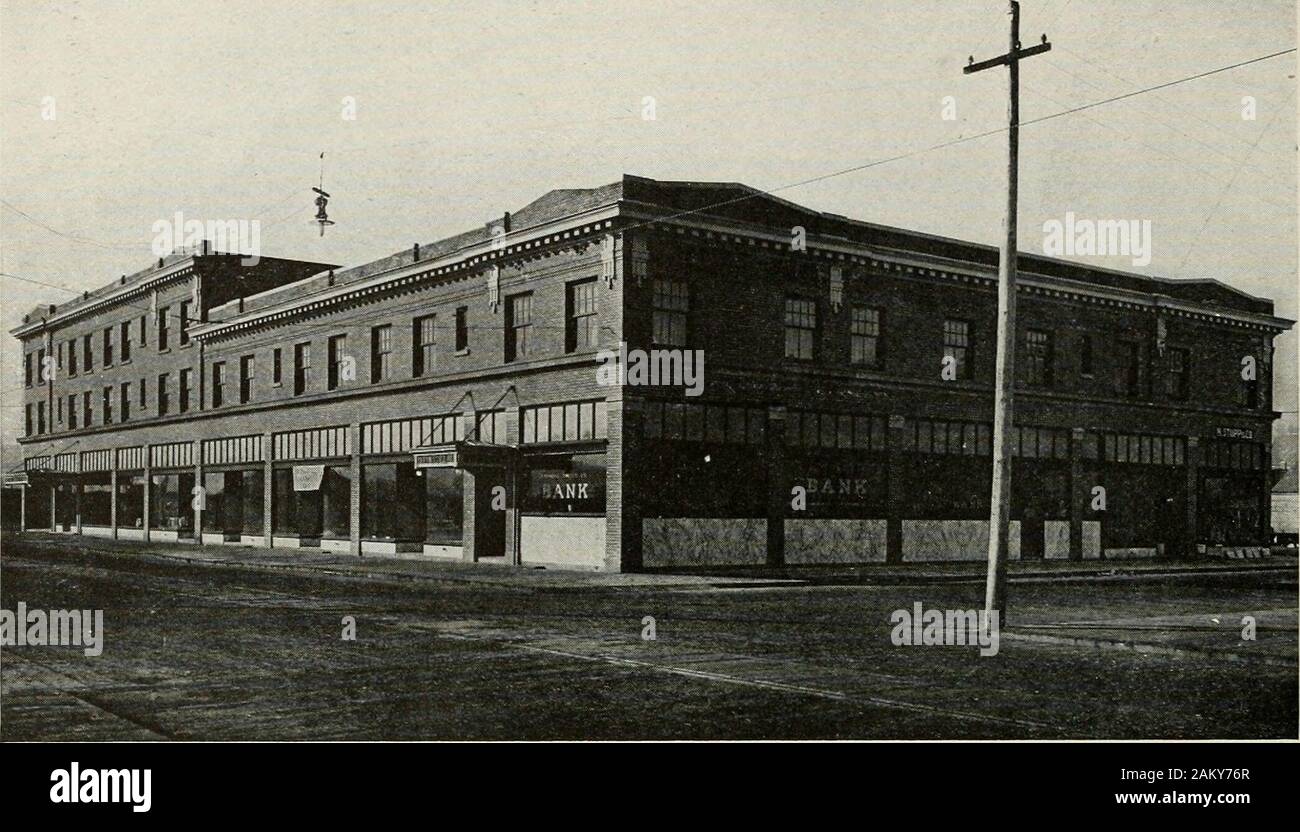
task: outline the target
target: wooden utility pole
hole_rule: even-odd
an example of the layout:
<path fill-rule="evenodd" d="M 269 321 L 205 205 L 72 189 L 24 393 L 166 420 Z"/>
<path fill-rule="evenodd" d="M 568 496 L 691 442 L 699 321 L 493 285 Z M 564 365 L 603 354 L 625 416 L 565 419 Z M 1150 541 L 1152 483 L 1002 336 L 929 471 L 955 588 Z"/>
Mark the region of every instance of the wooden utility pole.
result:
<path fill-rule="evenodd" d="M 963 71 L 966 75 L 1005 64 L 1009 72 L 1007 199 L 1004 220 L 1004 235 L 999 261 L 997 336 L 993 436 L 993 464 L 985 608 L 987 612 L 997 612 L 1001 623 L 1006 621 L 1007 545 L 1009 518 L 1011 464 L 1011 432 L 1014 423 L 1013 414 L 1017 240 L 1019 85 L 1018 63 L 1021 59 L 1049 51 L 1051 47 L 1044 33 L 1040 44 L 1022 50 L 1019 40 L 1019 3 L 1012 0 L 1009 11 L 1011 18 L 1009 48 L 1006 54 L 976 63 L 972 57 Z"/>

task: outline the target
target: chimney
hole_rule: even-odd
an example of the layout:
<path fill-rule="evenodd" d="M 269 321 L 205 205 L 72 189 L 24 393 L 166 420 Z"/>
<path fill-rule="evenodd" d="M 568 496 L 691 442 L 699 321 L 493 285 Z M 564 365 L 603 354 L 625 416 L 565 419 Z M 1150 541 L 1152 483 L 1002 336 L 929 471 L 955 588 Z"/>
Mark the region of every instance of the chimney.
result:
<path fill-rule="evenodd" d="M 126 275 L 122 274 L 120 278 L 120 285 L 124 285 L 126 281 Z"/>
<path fill-rule="evenodd" d="M 48 313 L 53 314 L 57 308 L 55 304 L 49 304 L 48 307 Z"/>
<path fill-rule="evenodd" d="M 502 224 L 503 230 L 507 233 L 511 231 L 511 215 L 508 211 L 503 213 Z"/>
<path fill-rule="evenodd" d="M 418 242 L 413 245 L 413 262 L 418 262 L 420 259 L 420 246 Z"/>
<path fill-rule="evenodd" d="M 158 267 L 159 269 L 163 268 L 165 258 L 161 256 L 160 256 L 158 260 Z"/>

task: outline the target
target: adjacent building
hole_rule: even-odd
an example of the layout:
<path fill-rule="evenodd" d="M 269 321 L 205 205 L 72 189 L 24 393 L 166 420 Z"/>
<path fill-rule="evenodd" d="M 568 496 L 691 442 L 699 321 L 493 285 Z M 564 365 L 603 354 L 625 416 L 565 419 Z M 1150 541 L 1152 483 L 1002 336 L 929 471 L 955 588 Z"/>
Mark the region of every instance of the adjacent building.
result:
<path fill-rule="evenodd" d="M 72 302 L 34 310 L 14 332 L 24 351 L 24 461 L 6 481 L 22 488 L 22 525 L 89 535 L 625 570 L 727 566 L 983 559 L 987 542 L 997 249 L 817 212 L 738 184 L 657 181 L 626 175 L 603 188 L 558 190 L 463 234 L 346 270 L 330 264 L 197 252 L 177 255 Z M 1065 559 L 1190 555 L 1202 547 L 1260 545 L 1269 538 L 1272 339 L 1293 323 L 1273 315 L 1273 304 L 1214 280 L 1166 280 L 1024 254 L 1020 260 L 1011 557 Z M 632 375 L 611 385 L 609 356 L 638 350 L 664 370 L 651 385 Z M 700 358 L 702 386 L 690 390 L 671 371 Z"/>

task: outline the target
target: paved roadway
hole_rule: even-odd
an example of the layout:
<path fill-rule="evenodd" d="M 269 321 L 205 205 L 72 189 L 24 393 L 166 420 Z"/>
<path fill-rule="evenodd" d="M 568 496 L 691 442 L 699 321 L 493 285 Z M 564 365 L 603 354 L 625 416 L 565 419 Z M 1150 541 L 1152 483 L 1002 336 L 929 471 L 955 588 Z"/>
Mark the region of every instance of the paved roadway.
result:
<path fill-rule="evenodd" d="M 921 600 L 927 607 L 978 607 L 979 585 L 735 587 L 665 585 L 601 586 L 516 580 L 487 585 L 449 579 L 389 584 L 323 575 L 307 577 L 167 562 L 78 549 L 75 543 L 16 544 L 10 539 L 0 562 L 2 608 L 103 608 L 107 642 L 100 658 L 66 647 L 5 647 L 0 655 L 0 739 L 146 739 L 968 738 L 1289 737 L 1297 736 L 1296 587 L 1294 572 L 1087 583 L 1013 583 L 1014 619 L 996 657 L 980 658 L 973 648 L 895 647 L 889 641 L 889 612 Z M 1085 646 L 1089 639 L 1156 646 L 1152 653 Z M 1259 640 L 1242 642 L 1239 621 L 1244 612 L 1257 616 Z M 355 616 L 357 640 L 341 639 L 343 616 Z M 643 616 L 654 616 L 657 639 L 642 640 Z"/>

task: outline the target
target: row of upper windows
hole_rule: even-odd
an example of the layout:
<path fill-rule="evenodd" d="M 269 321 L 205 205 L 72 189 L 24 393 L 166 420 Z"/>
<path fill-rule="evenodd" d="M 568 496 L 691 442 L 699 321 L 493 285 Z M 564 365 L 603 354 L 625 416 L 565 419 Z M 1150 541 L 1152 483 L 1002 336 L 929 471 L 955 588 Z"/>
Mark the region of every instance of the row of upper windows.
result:
<path fill-rule="evenodd" d="M 573 352 L 594 347 L 598 341 L 597 284 L 593 278 L 567 283 L 565 352 Z M 533 334 L 532 291 L 505 297 L 504 356 L 507 363 L 527 358 L 536 353 L 537 341 Z M 418 378 L 430 375 L 435 371 L 441 324 L 437 313 L 413 318 L 410 331 L 411 377 Z M 370 328 L 368 382 L 374 384 L 392 380 L 396 377 L 393 362 L 395 347 L 394 324 L 381 324 Z M 348 334 L 335 334 L 326 337 L 325 389 L 331 391 L 359 378 L 357 363 L 348 350 Z M 291 346 L 292 393 L 296 396 L 310 393 L 313 381 L 312 341 L 306 341 Z M 238 403 L 251 402 L 257 359 L 255 353 L 238 358 Z M 469 348 L 468 306 L 455 308 L 452 318 L 452 348 L 458 354 L 465 354 Z M 228 399 L 227 361 L 216 361 L 211 368 L 211 405 L 220 408 Z M 271 380 L 273 385 L 284 384 L 285 349 L 276 347 L 271 354 Z"/>
<path fill-rule="evenodd" d="M 654 279 L 652 337 L 657 346 L 685 348 L 687 344 L 690 307 L 689 285 L 683 280 Z M 598 341 L 597 280 L 585 279 L 565 284 L 565 352 L 595 347 Z M 850 306 L 850 360 L 853 365 L 879 370 L 885 367 L 883 344 L 885 316 L 882 308 L 858 304 Z M 819 316 L 815 300 L 789 296 L 784 304 L 785 358 L 810 362 L 817 357 Z M 505 297 L 504 356 L 507 363 L 528 357 L 536 351 L 531 291 Z M 976 345 L 973 323 L 960 319 L 945 319 L 942 338 L 942 378 L 953 380 L 971 378 Z M 1024 382 L 1031 387 L 1052 388 L 1054 380 L 1054 333 L 1031 328 L 1024 333 Z M 233 398 L 242 404 L 252 401 L 256 356 L 246 355 L 238 358 L 238 390 L 231 390 L 226 361 L 212 362 L 210 406 L 221 407 Z M 437 346 L 438 315 L 413 318 L 411 329 L 411 373 L 416 379 L 434 372 Z M 1140 392 L 1142 350 L 1136 342 L 1119 341 L 1114 366 L 1114 388 L 1117 395 L 1137 396 Z M 347 334 L 328 336 L 326 343 L 326 390 L 337 390 L 342 383 L 357 380 L 358 368 L 347 350 Z M 393 324 L 371 327 L 369 382 L 375 384 L 393 379 Z M 1162 386 L 1169 399 L 1180 400 L 1188 398 L 1188 351 L 1173 347 L 1165 349 Z M 292 346 L 292 391 L 295 396 L 309 392 L 312 385 L 312 341 L 298 343 Z M 468 306 L 455 308 L 452 325 L 454 350 L 460 355 L 469 350 Z M 1093 336 L 1079 335 L 1079 375 L 1094 376 Z M 1239 405 L 1253 409 L 1261 405 L 1258 382 L 1244 379 L 1238 397 Z M 283 349 L 276 347 L 271 356 L 272 385 L 283 384 L 284 364 Z M 168 349 L 168 306 L 157 312 L 158 349 Z M 131 321 L 120 323 L 121 361 L 130 360 Z M 113 326 L 103 330 L 103 366 L 113 364 Z M 92 337 L 85 334 L 80 355 L 83 373 L 93 366 Z M 76 339 L 66 342 L 68 374 L 75 377 L 78 356 Z M 180 371 L 182 392 L 178 413 L 189 409 L 189 369 Z M 180 303 L 180 345 L 187 344 L 188 302 Z M 165 373 L 159 385 L 159 415 L 168 415 Z M 28 354 L 27 383 L 32 384 L 32 357 L 44 368 L 45 350 Z M 44 433 L 39 404 L 36 415 L 28 418 L 29 432 Z M 140 342 L 146 342 L 148 316 L 139 319 Z M 54 363 L 64 367 L 63 341 Z M 111 422 L 111 405 L 102 410 L 105 425 Z"/>
<path fill-rule="evenodd" d="M 143 378 L 136 382 L 128 381 L 94 390 L 88 390 L 56 397 L 48 425 L 46 401 L 25 404 L 25 433 L 29 436 L 64 430 L 73 430 L 95 426 L 97 417 L 102 426 L 131 420 L 133 403 L 143 412 L 149 406 L 149 380 Z M 177 373 L 158 374 L 154 394 L 156 416 L 167 416 L 174 412 L 183 414 L 189 412 L 192 406 L 193 372 L 191 368 L 183 368 Z M 174 402 L 172 395 L 173 382 L 176 386 Z"/>
<path fill-rule="evenodd" d="M 143 315 L 103 328 L 101 333 L 91 333 L 58 342 L 53 355 L 48 357 L 44 348 L 25 353 L 24 382 L 26 387 L 53 380 L 63 372 L 70 378 L 95 371 L 95 343 L 100 345 L 100 368 L 112 367 L 116 362 L 125 363 L 131 361 L 133 343 L 143 347 L 148 345 L 150 314 Z M 180 347 L 189 344 L 188 325 L 198 322 L 189 318 L 191 303 L 183 300 L 175 313 L 169 306 L 160 307 L 154 316 L 158 352 L 165 352 L 171 348 L 170 321 L 173 317 L 177 320 L 177 341 Z"/>
<path fill-rule="evenodd" d="M 855 304 L 850 307 L 850 360 L 852 364 L 875 370 L 885 369 L 883 342 L 885 313 L 882 308 Z M 817 358 L 818 326 L 816 302 L 805 298 L 788 297 L 785 304 L 785 335 L 784 358 L 810 362 Z M 974 325 L 968 320 L 950 318 L 943 321 L 940 377 L 946 380 L 972 379 L 976 343 Z M 1056 382 L 1055 332 L 1030 327 L 1021 336 L 1022 381 L 1029 387 L 1052 388 Z M 1141 394 L 1143 354 L 1139 342 L 1119 340 L 1115 342 L 1112 365 L 1114 394 L 1133 398 Z M 1166 346 L 1159 367 L 1151 368 L 1158 372 L 1165 397 L 1172 400 L 1187 400 L 1189 393 L 1189 350 Z M 1080 332 L 1077 337 L 1079 375 L 1085 378 L 1093 378 L 1096 370 L 1094 335 Z M 1236 404 L 1253 409 L 1262 406 L 1258 379 L 1240 379 Z"/>
<path fill-rule="evenodd" d="M 594 277 L 566 284 L 566 353 L 593 347 L 597 344 L 597 283 Z M 51 380 L 66 367 L 68 377 L 93 371 L 95 339 L 90 335 L 60 343 L 54 361 L 47 362 L 44 348 L 26 354 L 25 386 Z M 526 292 L 506 297 L 504 351 L 507 362 L 527 357 L 535 352 L 536 340 L 533 335 L 532 292 Z M 434 369 L 438 322 L 436 314 L 415 318 L 412 323 L 412 370 L 414 378 L 430 374 Z M 374 383 L 392 379 L 391 357 L 393 349 L 392 325 L 372 326 L 370 381 Z M 337 335 L 327 339 L 327 390 L 337 389 L 341 380 L 354 380 L 356 368 L 346 352 L 346 335 Z M 132 321 L 102 330 L 102 367 L 113 367 L 115 339 L 120 348 L 120 362 L 130 361 Z M 309 341 L 293 346 L 295 396 L 308 391 L 311 376 L 311 346 Z M 469 348 L 468 306 L 456 307 L 452 321 L 454 350 L 463 355 Z M 213 364 L 213 406 L 220 406 L 225 400 L 225 362 Z M 171 311 L 166 307 L 157 310 L 158 351 L 169 349 L 168 319 Z M 188 344 L 189 302 L 180 303 L 179 345 Z M 273 352 L 273 382 L 280 385 L 283 357 L 280 348 Z M 247 374 L 241 371 L 241 388 L 245 378 L 251 378 L 252 356 L 239 359 Z M 139 318 L 140 344 L 146 343 L 148 316 Z M 249 400 L 241 389 L 241 401 Z"/>
<path fill-rule="evenodd" d="M 587 278 L 566 285 L 566 351 L 571 352 L 597 345 L 597 282 Z M 235 401 L 243 405 L 253 400 L 257 358 L 254 354 L 241 356 L 228 371 L 228 361 L 214 361 L 208 370 L 211 385 L 208 400 L 214 409 Z M 536 343 L 533 337 L 532 292 L 506 297 L 505 355 L 508 362 L 533 355 Z M 427 315 L 413 319 L 411 327 L 411 373 L 416 379 L 434 373 L 437 345 L 438 315 Z M 394 332 L 391 323 L 371 327 L 369 381 L 375 384 L 393 379 Z M 357 377 L 356 361 L 347 352 L 347 334 L 335 334 L 326 339 L 326 390 L 334 390 Z M 94 425 L 94 393 L 90 391 L 57 398 L 57 416 L 48 427 L 56 431 L 55 423 L 69 430 Z M 118 403 L 116 417 L 118 422 L 130 420 L 132 381 L 103 388 L 99 411 L 99 424 L 114 424 L 114 401 Z M 312 342 L 306 341 L 291 346 L 292 393 L 296 396 L 310 392 L 312 385 Z M 468 307 L 460 306 L 452 313 L 453 347 L 458 354 L 465 354 L 469 347 Z M 27 435 L 47 433 L 45 401 L 27 404 Z M 191 405 L 192 369 L 184 368 L 177 374 L 179 386 L 175 413 L 187 413 Z M 158 375 L 156 395 L 158 417 L 171 414 L 170 373 Z M 277 386 L 285 382 L 285 349 L 277 347 L 271 353 L 271 382 Z M 92 339 L 86 335 L 80 352 L 82 373 L 93 369 Z M 76 376 L 78 363 L 77 340 L 66 342 L 69 376 Z M 167 349 L 167 308 L 158 310 L 159 350 Z M 104 367 L 113 364 L 113 328 L 104 329 Z M 130 360 L 130 322 L 121 324 L 122 361 Z M 46 366 L 44 349 L 29 354 L 27 384 L 33 383 L 32 357 L 38 366 Z M 147 400 L 147 381 L 137 382 L 141 409 Z M 59 349 L 58 366 L 63 367 L 64 351 Z M 181 316 L 188 314 L 188 303 L 181 304 Z M 182 327 L 180 344 L 189 342 Z M 140 319 L 142 341 L 146 318 Z M 237 366 L 238 379 L 230 377 Z"/>

